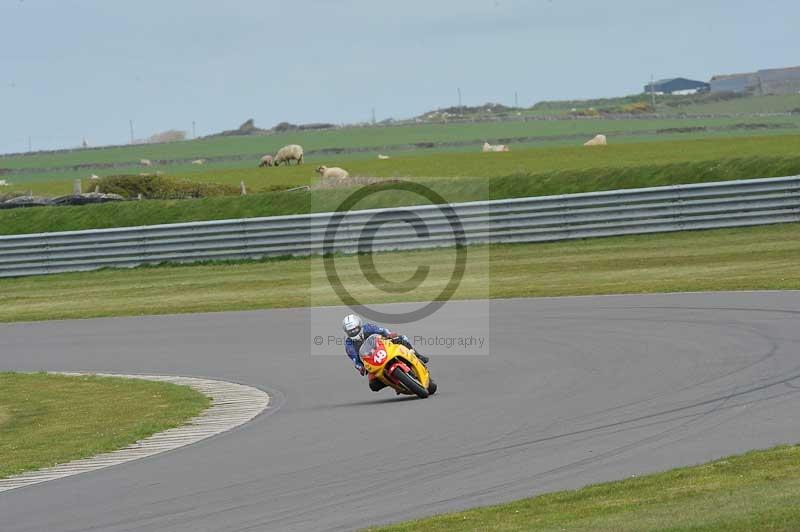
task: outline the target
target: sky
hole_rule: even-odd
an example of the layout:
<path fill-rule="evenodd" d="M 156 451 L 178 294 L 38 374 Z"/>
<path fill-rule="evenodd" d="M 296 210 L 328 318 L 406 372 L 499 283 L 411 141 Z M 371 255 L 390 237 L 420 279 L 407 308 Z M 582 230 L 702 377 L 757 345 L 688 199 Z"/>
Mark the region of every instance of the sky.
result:
<path fill-rule="evenodd" d="M 637 0 L 305 0 L 0 0 L 0 153 L 27 151 L 29 139 L 33 150 L 78 146 L 85 137 L 89 145 L 124 144 L 130 139 L 129 121 L 133 120 L 135 136 L 140 139 L 170 128 L 191 131 L 194 120 L 198 136 L 234 128 L 249 118 L 265 129 L 281 121 L 350 123 L 370 120 L 373 107 L 377 119 L 406 118 L 458 103 L 458 88 L 465 106 L 491 101 L 511 105 L 517 91 L 520 105 L 529 106 L 541 100 L 616 96 L 640 92 L 653 74 L 657 79 L 677 76 L 707 80 L 713 75 L 800 64 L 800 1 L 751 2 L 726 0 L 674 0 L 666 3 Z"/>

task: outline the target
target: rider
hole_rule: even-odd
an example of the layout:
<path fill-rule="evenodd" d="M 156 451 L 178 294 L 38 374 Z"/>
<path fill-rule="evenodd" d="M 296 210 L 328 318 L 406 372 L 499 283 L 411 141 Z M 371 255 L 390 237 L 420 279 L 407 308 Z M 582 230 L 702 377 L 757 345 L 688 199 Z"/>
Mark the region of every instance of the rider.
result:
<path fill-rule="evenodd" d="M 342 324 L 343 329 L 347 336 L 345 340 L 345 349 L 348 356 L 353 362 L 356 368 L 363 376 L 366 372 L 364 366 L 359 356 L 359 350 L 365 339 L 374 334 L 378 334 L 385 338 L 390 339 L 395 343 L 402 345 L 409 349 L 414 349 L 407 337 L 398 334 L 372 323 L 363 323 L 360 317 L 354 314 L 350 314 L 344 317 Z M 386 386 L 381 380 L 370 375 L 369 378 L 369 386 L 372 391 L 378 391 Z M 429 363 L 429 358 L 421 354 L 415 350 L 416 356 L 425 364 Z"/>

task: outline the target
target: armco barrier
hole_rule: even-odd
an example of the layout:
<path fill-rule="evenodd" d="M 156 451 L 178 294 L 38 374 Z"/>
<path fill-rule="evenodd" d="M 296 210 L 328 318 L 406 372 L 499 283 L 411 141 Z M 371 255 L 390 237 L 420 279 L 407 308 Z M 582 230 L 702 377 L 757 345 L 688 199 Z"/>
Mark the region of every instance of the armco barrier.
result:
<path fill-rule="evenodd" d="M 443 206 L 431 205 L 356 211 L 340 214 L 327 213 L 67 232 L 33 234 L 0 237 L 0 277 L 7 277 L 90 270 L 106 267 L 129 267 L 145 264 L 319 254 L 324 251 L 353 252 L 359 249 L 359 240 L 372 235 L 372 250 L 410 249 L 480 243 L 534 242 L 633 234 L 768 224 L 800 221 L 800 176 L 746 180 L 454 204 Z M 325 235 L 333 219 L 339 222 L 337 233 Z M 408 216 L 415 217 L 419 222 L 408 223 Z"/>

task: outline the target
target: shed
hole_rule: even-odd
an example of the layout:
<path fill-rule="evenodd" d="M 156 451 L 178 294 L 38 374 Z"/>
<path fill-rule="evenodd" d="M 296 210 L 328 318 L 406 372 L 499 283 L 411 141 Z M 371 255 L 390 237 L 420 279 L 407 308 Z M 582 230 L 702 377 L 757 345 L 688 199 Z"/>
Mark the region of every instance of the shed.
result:
<path fill-rule="evenodd" d="M 711 78 L 710 83 L 710 88 L 711 92 L 733 92 L 737 93 L 754 92 L 757 90 L 758 82 L 758 77 L 756 73 L 738 73 L 740 74 L 720 75 L 716 75 Z"/>
<path fill-rule="evenodd" d="M 703 92 L 709 90 L 709 84 L 705 82 L 688 79 L 686 78 L 678 77 L 659 80 L 644 86 L 644 91 L 648 93 L 653 92 L 665 94 Z"/>
<path fill-rule="evenodd" d="M 772 94 L 776 95 L 783 94 L 795 94 L 800 93 L 800 67 L 789 67 L 791 68 L 769 69 L 760 70 L 757 72 L 759 83 L 759 93 L 765 95 Z"/>

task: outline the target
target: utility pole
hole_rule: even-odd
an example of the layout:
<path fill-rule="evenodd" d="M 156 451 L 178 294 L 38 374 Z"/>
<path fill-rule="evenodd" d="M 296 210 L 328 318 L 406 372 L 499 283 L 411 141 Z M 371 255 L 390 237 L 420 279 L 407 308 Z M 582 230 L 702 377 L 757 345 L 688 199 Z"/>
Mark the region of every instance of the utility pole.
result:
<path fill-rule="evenodd" d="M 194 120 L 192 122 L 192 138 L 195 139 L 196 139 L 196 124 Z"/>
<path fill-rule="evenodd" d="M 28 152 L 31 152 L 32 150 L 32 143 L 31 136 L 28 136 Z"/>
<path fill-rule="evenodd" d="M 655 98 L 654 81 L 654 77 L 652 73 L 651 75 L 651 82 L 650 86 L 651 100 L 651 106 L 655 111 Z"/>
<path fill-rule="evenodd" d="M 131 145 L 134 144 L 134 132 L 133 121 L 131 120 L 129 120 L 130 134 L 130 143 Z"/>
<path fill-rule="evenodd" d="M 517 108 L 519 107 L 518 100 L 518 94 L 516 90 L 514 93 L 514 107 Z"/>
<path fill-rule="evenodd" d="M 458 98 L 458 103 L 459 111 L 461 114 L 462 110 L 462 102 L 461 89 L 459 88 L 457 88 Z"/>
<path fill-rule="evenodd" d="M 374 125 L 376 124 L 376 120 L 375 109 L 373 106 L 371 109 L 371 119 L 372 125 Z"/>

